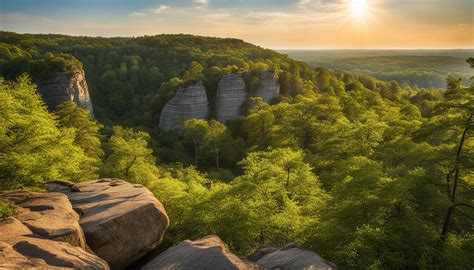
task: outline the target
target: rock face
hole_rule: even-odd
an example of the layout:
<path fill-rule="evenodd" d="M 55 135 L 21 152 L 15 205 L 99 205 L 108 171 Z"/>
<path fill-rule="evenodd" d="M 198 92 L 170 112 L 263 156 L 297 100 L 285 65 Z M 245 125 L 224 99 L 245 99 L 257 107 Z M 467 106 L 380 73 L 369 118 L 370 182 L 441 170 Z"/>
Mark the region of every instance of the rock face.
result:
<path fill-rule="evenodd" d="M 169 219 L 161 203 L 155 198 L 151 192 L 141 185 L 134 185 L 122 180 L 114 179 L 98 179 L 79 183 L 74 185 L 65 183 L 53 183 L 48 185 L 48 190 L 65 193 L 76 211 L 81 215 L 80 224 L 84 232 L 89 247 L 100 257 L 107 261 L 112 269 L 122 269 L 156 247 L 162 240 L 164 232 L 169 224 Z"/>
<path fill-rule="evenodd" d="M 210 113 L 209 104 L 204 87 L 199 83 L 191 86 L 180 88 L 176 91 L 176 95 L 165 105 L 161 113 L 160 118 L 159 128 L 165 131 L 169 131 L 181 127 L 184 121 L 192 118 L 203 119 L 207 119 Z"/>
<path fill-rule="evenodd" d="M 302 248 L 295 244 L 288 244 L 279 249 L 277 249 L 270 247 L 265 247 L 260 249 L 252 255 L 253 259 L 259 259 L 255 262 L 266 269 L 279 269 L 284 270 L 288 269 L 315 270 L 332 270 L 337 268 L 334 264 L 323 259 L 313 252 Z"/>
<path fill-rule="evenodd" d="M 247 100 L 248 93 L 247 92 L 246 85 L 242 77 L 242 73 L 230 73 L 223 76 L 219 82 L 217 91 L 215 109 L 215 116 L 217 120 L 223 123 L 230 119 L 237 118 L 244 114 L 242 107 L 243 103 Z"/>
<path fill-rule="evenodd" d="M 64 194 L 58 193 L 35 193 L 24 191 L 15 191 L 1 195 L 1 199 L 11 201 L 16 204 L 16 218 L 30 230 L 35 234 L 51 240 L 67 242 L 74 246 L 77 246 L 86 249 L 86 244 L 84 235 L 79 223 L 79 215 L 73 209 L 68 199 Z"/>
<path fill-rule="evenodd" d="M 218 236 L 208 236 L 195 241 L 186 240 L 166 250 L 143 267 L 142 270 L 166 269 L 167 270 L 212 269 L 228 270 L 249 269 L 262 269 L 257 266 L 241 259 L 229 251 L 227 246 Z"/>
<path fill-rule="evenodd" d="M 100 258 L 87 252 L 79 246 L 73 245 L 69 242 L 76 242 L 77 237 L 70 237 L 77 233 L 75 230 L 77 221 L 70 215 L 71 221 L 66 223 L 65 217 L 72 213 L 71 205 L 67 201 L 63 201 L 63 194 L 36 194 L 25 192 L 16 192 L 1 196 L 1 200 L 10 200 L 16 203 L 17 216 L 0 219 L 0 269 L 23 269 L 27 268 L 42 269 L 62 269 L 66 268 L 83 269 L 109 269 L 108 264 Z M 79 236 L 83 234 L 79 227 Z"/>
<path fill-rule="evenodd" d="M 38 90 L 49 109 L 53 110 L 60 104 L 68 101 L 72 101 L 79 107 L 88 110 L 91 116 L 93 117 L 93 112 L 92 103 L 90 98 L 87 84 L 85 78 L 84 71 L 80 69 L 76 69 L 68 72 L 54 72 L 52 78 L 46 82 L 38 83 Z"/>
<path fill-rule="evenodd" d="M 257 97 L 261 97 L 265 103 L 271 104 L 270 103 L 271 101 L 278 96 L 280 92 L 280 88 L 278 78 L 274 71 L 270 70 L 265 70 L 267 71 L 263 71 L 259 72 L 260 86 L 257 90 L 254 96 Z"/>

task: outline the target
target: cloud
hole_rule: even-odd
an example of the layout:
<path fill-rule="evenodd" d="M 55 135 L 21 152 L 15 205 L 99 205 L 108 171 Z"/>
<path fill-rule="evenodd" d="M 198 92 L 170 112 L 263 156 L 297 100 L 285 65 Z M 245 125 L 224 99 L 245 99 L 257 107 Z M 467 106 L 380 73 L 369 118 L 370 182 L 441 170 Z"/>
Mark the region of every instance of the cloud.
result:
<path fill-rule="evenodd" d="M 170 6 L 162 5 L 158 6 L 160 7 L 143 10 L 137 11 L 130 13 L 130 16 L 146 16 L 152 14 L 160 14 L 168 12 L 170 8 Z"/>
<path fill-rule="evenodd" d="M 194 0 L 195 3 L 201 6 L 207 6 L 209 3 L 209 1 L 207 0 Z"/>

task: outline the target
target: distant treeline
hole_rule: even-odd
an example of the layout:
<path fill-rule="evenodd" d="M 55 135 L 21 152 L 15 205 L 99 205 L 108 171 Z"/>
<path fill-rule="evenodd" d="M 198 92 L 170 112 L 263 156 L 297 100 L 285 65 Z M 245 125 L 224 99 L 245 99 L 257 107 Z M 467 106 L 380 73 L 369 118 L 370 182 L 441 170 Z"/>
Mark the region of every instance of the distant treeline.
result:
<path fill-rule="evenodd" d="M 283 51 L 287 54 L 298 59 L 306 62 L 312 66 L 319 66 L 368 75 L 386 81 L 395 81 L 402 85 L 405 84 L 415 87 L 426 88 L 442 88 L 446 87 L 445 77 L 449 75 L 461 76 L 466 84 L 470 76 L 474 75 L 465 62 L 466 57 L 459 56 L 470 52 L 468 51 L 453 51 L 449 56 L 445 55 L 440 55 L 442 51 L 387 51 L 386 54 L 401 53 L 410 53 L 410 55 L 381 55 L 385 51 L 343 51 L 331 51 L 325 55 L 310 51 Z M 434 55 L 427 55 L 431 52 Z"/>

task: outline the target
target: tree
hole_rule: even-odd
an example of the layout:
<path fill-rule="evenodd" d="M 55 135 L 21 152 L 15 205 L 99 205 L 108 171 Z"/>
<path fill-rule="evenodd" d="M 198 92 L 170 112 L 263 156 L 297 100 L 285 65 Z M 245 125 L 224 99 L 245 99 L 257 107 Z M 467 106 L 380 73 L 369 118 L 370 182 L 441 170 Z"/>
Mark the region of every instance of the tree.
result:
<path fill-rule="evenodd" d="M 222 147 L 223 149 L 225 143 L 230 141 L 232 138 L 229 131 L 225 125 L 215 120 L 211 120 L 208 124 L 204 138 L 205 138 L 205 146 L 214 157 L 215 163 L 216 168 L 219 169 L 219 163 L 221 155 Z"/>
<path fill-rule="evenodd" d="M 198 152 L 202 145 L 205 139 L 206 134 L 209 126 L 208 125 L 207 121 L 202 119 L 190 119 L 184 122 L 184 134 L 192 140 L 194 148 L 194 166 L 198 167 Z"/>
<path fill-rule="evenodd" d="M 74 144 L 76 136 L 76 130 L 72 128 L 59 127 L 53 115 L 49 113 L 40 97 L 36 92 L 36 87 L 27 76 L 21 76 L 14 82 L 5 81 L 0 77 L 0 99 L 2 103 L 0 110 L 0 190 L 39 186 L 45 182 L 55 180 L 65 180 L 78 181 L 96 177 L 96 161 L 86 155 L 82 149 Z"/>
<path fill-rule="evenodd" d="M 472 135 L 474 108 L 474 82 L 468 87 L 461 86 L 461 79 L 457 79 L 453 77 L 448 77 L 448 87 L 445 93 L 445 100 L 439 106 L 438 114 L 444 116 L 441 120 L 445 128 L 455 129 L 458 133 L 455 138 L 458 140 L 455 149 L 455 155 L 449 171 L 446 176 L 446 183 L 447 193 L 450 204 L 447 211 L 441 234 L 441 238 L 444 242 L 449 231 L 453 213 L 460 208 L 465 207 L 474 209 L 474 206 L 468 201 L 458 201 L 458 190 L 461 184 L 469 186 L 467 179 L 474 168 L 472 145 L 469 141 Z M 470 146 L 467 150 L 465 146 Z"/>
<path fill-rule="evenodd" d="M 188 71 L 184 74 L 183 79 L 185 82 L 194 82 L 201 81 L 204 77 L 203 72 L 203 68 L 201 64 L 197 62 L 193 61 L 192 61 L 188 70 Z"/>
<path fill-rule="evenodd" d="M 76 129 L 76 135 L 74 140 L 74 144 L 82 148 L 87 156 L 95 160 L 97 170 L 100 166 L 104 153 L 101 146 L 100 130 L 103 126 L 90 117 L 89 112 L 86 110 L 78 107 L 72 102 L 66 102 L 58 106 L 56 114 L 58 115 L 59 124 L 64 127 Z"/>
<path fill-rule="evenodd" d="M 150 136 L 145 132 L 140 131 L 136 132 L 131 129 L 118 126 L 113 126 L 113 134 L 108 141 L 107 146 L 110 154 L 105 160 L 101 170 L 101 175 L 104 177 L 112 177 L 123 178 L 130 181 L 146 185 L 158 179 L 158 169 L 155 164 L 155 159 L 152 154 L 152 150 L 148 148 L 148 143 Z"/>

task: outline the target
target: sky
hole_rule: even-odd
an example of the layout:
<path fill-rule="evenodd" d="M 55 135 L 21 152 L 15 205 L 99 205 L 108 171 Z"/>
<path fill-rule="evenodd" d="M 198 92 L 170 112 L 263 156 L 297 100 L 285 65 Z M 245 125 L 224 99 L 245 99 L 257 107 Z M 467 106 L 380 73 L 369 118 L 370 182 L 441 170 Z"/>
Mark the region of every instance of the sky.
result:
<path fill-rule="evenodd" d="M 474 48 L 474 0 L 174 0 L 4 0 L 0 0 L 0 30 L 24 33 L 55 33 L 88 36 L 137 36 L 170 33 L 180 33 L 209 36 L 238 38 L 267 48 L 278 49 L 431 49 Z"/>

